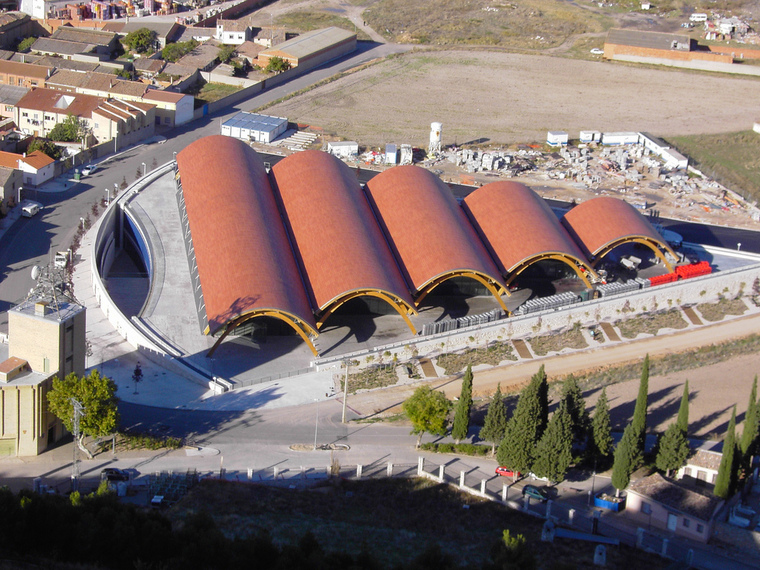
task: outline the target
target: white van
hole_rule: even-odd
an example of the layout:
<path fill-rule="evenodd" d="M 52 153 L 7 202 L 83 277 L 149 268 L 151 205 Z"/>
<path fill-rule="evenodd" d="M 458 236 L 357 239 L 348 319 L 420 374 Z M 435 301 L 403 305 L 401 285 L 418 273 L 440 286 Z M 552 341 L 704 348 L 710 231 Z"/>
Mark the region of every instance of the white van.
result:
<path fill-rule="evenodd" d="M 36 203 L 31 203 L 23 206 L 21 212 L 23 217 L 27 217 L 30 218 L 37 214 L 40 210 L 40 205 Z"/>

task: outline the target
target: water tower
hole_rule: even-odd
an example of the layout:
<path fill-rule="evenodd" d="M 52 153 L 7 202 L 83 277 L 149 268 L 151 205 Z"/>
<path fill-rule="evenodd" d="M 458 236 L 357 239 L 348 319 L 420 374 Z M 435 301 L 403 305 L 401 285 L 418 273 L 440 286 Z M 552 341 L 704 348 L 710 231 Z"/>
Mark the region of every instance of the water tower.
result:
<path fill-rule="evenodd" d="M 428 156 L 433 156 L 441 152 L 441 139 L 442 123 L 438 122 L 431 123 L 431 128 L 428 151 Z"/>

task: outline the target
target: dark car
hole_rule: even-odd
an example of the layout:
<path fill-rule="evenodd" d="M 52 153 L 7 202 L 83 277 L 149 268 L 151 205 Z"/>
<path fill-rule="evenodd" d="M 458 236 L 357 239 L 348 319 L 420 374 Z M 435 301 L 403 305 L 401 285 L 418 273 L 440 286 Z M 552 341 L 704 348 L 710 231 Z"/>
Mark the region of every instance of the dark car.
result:
<path fill-rule="evenodd" d="M 521 473 L 513 470 L 507 467 L 499 466 L 495 468 L 495 473 L 500 476 L 510 477 L 515 478 L 521 478 Z"/>
<path fill-rule="evenodd" d="M 129 481 L 129 474 L 121 469 L 115 468 L 106 468 L 101 471 L 101 481 L 117 482 L 122 481 Z"/>
<path fill-rule="evenodd" d="M 522 495 L 543 502 L 547 501 L 549 498 L 547 493 L 545 489 L 532 485 L 526 485 L 522 490 Z"/>

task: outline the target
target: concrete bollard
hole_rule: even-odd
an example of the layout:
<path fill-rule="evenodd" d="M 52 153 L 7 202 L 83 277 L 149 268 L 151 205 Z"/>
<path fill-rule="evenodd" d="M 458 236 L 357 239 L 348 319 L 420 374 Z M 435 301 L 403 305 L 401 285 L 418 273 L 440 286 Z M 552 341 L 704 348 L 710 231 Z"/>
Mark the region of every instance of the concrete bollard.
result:
<path fill-rule="evenodd" d="M 644 529 L 642 528 L 637 528 L 636 539 L 636 547 L 640 549 L 641 549 L 643 545 L 644 535 Z"/>
<path fill-rule="evenodd" d="M 444 469 L 445 469 L 444 465 L 441 465 L 439 468 L 439 478 L 441 482 L 444 482 Z"/>
<path fill-rule="evenodd" d="M 553 502 L 552 500 L 548 500 L 546 503 L 546 512 L 545 516 L 547 520 L 549 520 L 551 516 L 551 510 Z"/>
<path fill-rule="evenodd" d="M 387 465 L 387 477 L 392 477 L 393 473 L 393 464 L 392 462 L 388 462 Z"/>
<path fill-rule="evenodd" d="M 568 513 L 568 522 L 570 526 L 573 526 L 574 523 L 575 509 L 570 509 Z"/>
<path fill-rule="evenodd" d="M 460 471 L 459 486 L 460 489 L 463 489 L 465 486 L 465 471 Z"/>
<path fill-rule="evenodd" d="M 667 539 L 663 539 L 661 553 L 662 558 L 667 556 L 667 551 L 669 543 L 669 540 L 666 538 Z"/>
<path fill-rule="evenodd" d="M 325 467 L 325 474 L 327 478 L 330 478 L 332 475 L 332 470 L 330 465 L 329 465 Z"/>
<path fill-rule="evenodd" d="M 356 477 L 357 479 L 361 479 L 362 478 L 362 474 L 363 466 L 361 465 L 357 465 L 356 473 Z"/>
<path fill-rule="evenodd" d="M 276 480 L 278 476 L 278 467 L 274 466 L 276 467 L 273 467 L 273 479 L 275 479 Z"/>
<path fill-rule="evenodd" d="M 422 475 L 424 468 L 424 458 L 420 456 L 419 458 L 418 456 L 418 462 L 417 475 L 420 476 Z"/>
<path fill-rule="evenodd" d="M 251 481 L 253 479 L 254 471 L 252 468 L 248 468 L 247 473 L 247 477 L 248 481 Z"/>
<path fill-rule="evenodd" d="M 694 551 L 693 549 L 689 549 L 686 556 L 686 563 L 688 567 L 689 567 L 693 566 L 694 556 Z"/>
<path fill-rule="evenodd" d="M 485 494 L 486 492 L 486 480 L 481 480 L 481 488 L 480 490 L 481 494 Z"/>
<path fill-rule="evenodd" d="M 502 502 L 506 503 L 506 502 L 508 498 L 509 487 L 507 484 L 503 484 L 501 496 Z"/>

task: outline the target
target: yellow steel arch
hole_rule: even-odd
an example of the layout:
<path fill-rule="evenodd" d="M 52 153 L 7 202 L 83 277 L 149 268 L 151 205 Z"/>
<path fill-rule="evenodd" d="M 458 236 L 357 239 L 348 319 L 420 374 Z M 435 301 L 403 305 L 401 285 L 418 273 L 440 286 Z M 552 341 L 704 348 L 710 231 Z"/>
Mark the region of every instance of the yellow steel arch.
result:
<path fill-rule="evenodd" d="M 287 312 L 270 309 L 257 309 L 243 314 L 228 322 L 225 327 L 220 337 L 215 343 L 209 351 L 206 356 L 211 357 L 224 339 L 229 334 L 237 327 L 249 321 L 259 317 L 271 317 L 281 320 L 293 328 L 297 333 L 304 340 L 315 356 L 318 356 L 318 352 L 311 339 L 312 336 L 318 336 L 318 332 L 310 325 L 302 320 Z M 205 333 L 208 334 L 208 326 Z"/>
<path fill-rule="evenodd" d="M 385 301 L 395 309 L 403 318 L 414 335 L 417 331 L 408 316 L 409 314 L 416 315 L 417 311 L 407 303 L 401 299 L 389 293 L 380 290 L 372 289 L 360 289 L 348 293 L 331 303 L 321 316 L 317 322 L 317 328 L 320 329 L 326 320 L 330 316 L 341 306 L 352 299 L 364 296 L 376 297 Z"/>
<path fill-rule="evenodd" d="M 592 263 L 592 267 L 595 267 L 603 257 L 610 253 L 615 248 L 626 243 L 639 243 L 651 249 L 657 257 L 661 259 L 671 273 L 674 271 L 674 267 L 662 250 L 664 249 L 666 253 L 671 254 L 674 260 L 679 258 L 670 247 L 665 243 L 650 237 L 640 235 L 638 236 L 627 236 L 610 242 L 598 250 Z"/>
<path fill-rule="evenodd" d="M 596 275 L 592 267 L 588 265 L 576 257 L 558 252 L 550 252 L 536 255 L 524 260 L 510 271 L 506 283 L 507 287 L 525 270 L 530 266 L 541 261 L 548 260 L 554 260 L 562 262 L 571 267 L 581 279 L 588 288 L 593 287 L 589 279 L 589 275 L 595 277 Z M 585 273 L 582 268 L 586 269 Z"/>
<path fill-rule="evenodd" d="M 423 299 L 439 285 L 449 279 L 457 277 L 466 277 L 474 280 L 484 285 L 495 298 L 504 311 L 509 315 L 509 311 L 500 296 L 505 293 L 509 296 L 509 292 L 499 283 L 485 274 L 471 270 L 456 270 L 440 275 L 423 286 L 415 300 L 416 307 L 420 305 Z"/>

